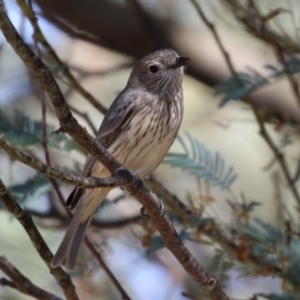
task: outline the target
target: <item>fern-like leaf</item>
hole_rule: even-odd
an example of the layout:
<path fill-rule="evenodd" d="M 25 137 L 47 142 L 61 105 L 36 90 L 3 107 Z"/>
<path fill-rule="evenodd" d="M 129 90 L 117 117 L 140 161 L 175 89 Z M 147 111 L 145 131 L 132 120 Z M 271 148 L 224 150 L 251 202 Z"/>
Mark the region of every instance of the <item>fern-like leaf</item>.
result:
<path fill-rule="evenodd" d="M 234 257 L 230 252 L 226 252 L 220 249 L 216 249 L 216 253 L 212 259 L 210 269 L 216 276 L 220 283 L 223 284 L 229 277 L 227 272 L 235 267 Z"/>
<path fill-rule="evenodd" d="M 296 58 L 291 58 L 293 59 L 288 60 L 284 66 L 277 67 L 270 65 L 266 65 L 265 68 L 271 73 L 267 76 L 263 76 L 255 70 L 250 69 L 248 73 L 246 72 L 240 72 L 229 78 L 224 82 L 220 84 L 215 87 L 215 94 L 225 94 L 218 107 L 222 107 L 230 101 L 232 100 L 235 101 L 239 100 L 243 98 L 259 88 L 266 85 L 279 79 L 284 75 L 290 75 L 295 74 L 300 72 L 300 59 Z"/>
<path fill-rule="evenodd" d="M 163 163 L 168 164 L 175 168 L 180 168 L 187 171 L 191 175 L 193 175 L 211 183 L 214 186 L 219 186 L 223 189 L 228 189 L 238 176 L 234 171 L 233 166 L 226 169 L 224 160 L 220 157 L 219 153 L 212 154 L 205 146 L 196 139 L 195 139 L 187 133 L 186 133 L 189 143 L 189 147 L 183 138 L 179 136 L 178 139 L 183 148 L 185 153 L 168 153 L 164 159 Z"/>
<path fill-rule="evenodd" d="M 268 294 L 263 293 L 259 293 L 255 295 L 260 296 L 265 298 L 263 299 L 276 300 L 299 300 L 299 297 L 290 293 L 284 293 L 280 295 L 272 293 Z"/>
<path fill-rule="evenodd" d="M 12 185 L 13 186 L 9 186 L 9 190 L 14 196 L 22 206 L 29 202 L 39 198 L 47 192 L 51 190 L 52 186 L 49 180 L 45 175 L 38 173 L 24 182 L 24 183 Z"/>
<path fill-rule="evenodd" d="M 21 146 L 25 147 L 32 146 L 41 146 L 42 142 L 42 134 L 43 128 L 42 121 L 37 121 L 33 120 L 22 112 L 16 109 L 12 114 L 8 114 L 1 110 L 0 111 L 0 132 L 4 134 L 11 143 L 17 146 Z M 69 151 L 73 149 L 84 153 L 84 150 L 72 139 L 66 135 L 63 134 L 55 135 L 51 133 L 56 129 L 51 125 L 47 125 L 48 141 L 48 146 L 52 148 Z"/>

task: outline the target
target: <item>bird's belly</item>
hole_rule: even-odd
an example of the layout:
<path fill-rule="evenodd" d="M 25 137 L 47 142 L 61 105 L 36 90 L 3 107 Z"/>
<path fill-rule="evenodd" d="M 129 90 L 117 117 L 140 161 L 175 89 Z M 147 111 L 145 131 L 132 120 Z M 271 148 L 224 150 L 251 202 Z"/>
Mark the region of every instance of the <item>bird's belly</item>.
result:
<path fill-rule="evenodd" d="M 171 146 L 176 136 L 178 130 L 179 124 L 171 129 L 167 126 L 155 126 L 151 124 L 149 119 L 145 118 L 142 125 L 140 127 L 132 126 L 126 131 L 126 134 L 121 134 L 113 145 L 109 146 L 109 151 L 126 167 L 130 170 L 136 172 L 142 179 L 153 171 L 161 162 Z"/>

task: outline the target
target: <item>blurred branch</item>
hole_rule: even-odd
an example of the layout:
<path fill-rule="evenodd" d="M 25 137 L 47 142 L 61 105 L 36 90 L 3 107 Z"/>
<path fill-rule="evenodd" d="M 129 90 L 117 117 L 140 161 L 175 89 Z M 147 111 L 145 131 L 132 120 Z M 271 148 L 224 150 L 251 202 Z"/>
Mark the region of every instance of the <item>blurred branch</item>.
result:
<path fill-rule="evenodd" d="M 268 145 L 271 150 L 279 163 L 289 187 L 298 205 L 298 212 L 300 209 L 300 196 L 297 189 L 295 185 L 295 181 L 292 178 L 285 160 L 284 154 L 279 150 L 269 135 L 265 125 L 262 117 L 258 111 L 254 106 L 250 97 L 248 97 L 248 102 L 254 114 L 260 129 L 260 134 Z"/>
<path fill-rule="evenodd" d="M 279 163 L 289 187 L 298 205 L 298 210 L 300 210 L 300 196 L 297 190 L 293 180 L 289 172 L 288 167 L 285 161 L 284 154 L 278 149 L 268 133 L 263 119 L 259 112 L 257 107 L 253 103 L 253 101 L 250 96 L 248 96 L 241 100 L 249 104 L 253 112 L 260 129 L 260 133 L 263 138 L 268 145 L 271 150 Z M 200 16 L 208 27 L 216 40 L 227 64 L 229 69 L 231 70 L 233 77 L 236 73 L 229 56 L 225 50 L 213 25 L 208 20 L 204 13 L 201 9 L 200 5 L 195 2 L 197 0 L 191 0 L 195 5 Z M 248 12 L 244 8 L 240 7 L 242 6 L 234 0 L 225 0 L 223 1 L 233 4 L 233 2 L 236 6 L 235 8 L 241 9 L 244 14 Z M 255 3 L 252 1 L 248 1 L 249 5 Z M 235 9 L 233 13 L 238 13 Z M 250 18 L 248 21 L 250 22 Z"/>
<path fill-rule="evenodd" d="M 140 214 L 135 216 L 122 219 L 115 220 L 109 221 L 102 221 L 94 218 L 91 223 L 92 226 L 99 229 L 118 229 L 127 225 L 133 224 L 138 222 L 141 221 L 142 217 Z M 70 218 L 67 217 L 59 212 L 60 211 L 53 210 L 49 212 L 44 213 L 39 211 L 33 210 L 26 208 L 25 212 L 35 217 L 42 219 L 53 219 L 61 221 L 66 227 L 70 222 Z"/>
<path fill-rule="evenodd" d="M 51 268 L 50 264 L 53 256 L 51 252 L 32 220 L 31 216 L 23 211 L 19 205 L 7 189 L 0 178 L 0 196 L 2 199 L 6 208 L 9 212 L 13 214 L 23 227 L 30 239 L 35 248 L 49 269 L 51 273 L 54 277 L 56 281 L 61 287 L 65 295 L 67 300 L 79 300 L 72 282 L 69 275 L 63 271 L 62 267 L 55 268 Z M 0 3 L 0 16 L 2 8 Z"/>
<path fill-rule="evenodd" d="M 238 253 L 239 249 L 239 244 L 234 241 L 236 239 L 227 236 L 212 219 L 206 220 L 202 219 L 200 224 L 197 228 L 197 233 L 201 233 L 208 237 L 211 240 L 216 243 L 224 249 L 229 251 L 232 253 Z M 193 219 L 197 218 L 183 202 L 177 196 L 173 194 L 159 182 L 152 176 L 146 181 L 151 183 L 151 187 L 154 192 L 162 198 L 165 203 L 170 204 L 174 207 L 174 205 L 180 207 L 181 213 L 182 218 L 187 222 L 193 223 Z M 258 256 L 250 252 L 247 258 L 247 262 L 259 267 L 263 268 L 271 273 L 270 274 L 278 276 L 282 278 L 284 277 L 284 270 L 279 267 L 269 264 L 264 261 Z"/>
<path fill-rule="evenodd" d="M 86 112 L 83 112 L 77 109 L 73 106 L 69 104 L 70 109 L 75 113 L 84 119 L 88 124 L 92 130 L 94 135 L 96 135 L 98 130 L 97 129 L 91 120 L 89 116 Z"/>
<path fill-rule="evenodd" d="M 4 257 L 0 255 L 0 269 L 13 281 L 10 281 L 4 278 L 0 278 L 0 285 L 5 286 L 9 286 L 16 289 L 22 293 L 33 297 L 39 300 L 62 300 L 62 299 L 42 289 L 35 285 L 16 268 Z"/>
<path fill-rule="evenodd" d="M 8 42 L 17 54 L 32 71 L 42 84 L 50 99 L 54 107 L 61 126 L 60 130 L 69 134 L 75 141 L 81 145 L 107 168 L 113 175 L 117 169 L 119 169 L 123 167 L 109 152 L 81 127 L 73 116 L 59 88 L 52 75 L 45 65 L 43 64 L 23 41 L 5 13 L 2 6 L 0 4 L 0 27 Z M 131 183 L 124 186 L 129 193 L 133 194 L 140 201 L 147 211 L 156 226 L 164 241 L 165 246 L 170 250 L 184 268 L 190 275 L 205 291 L 212 299 L 225 300 L 229 299 L 215 278 L 210 276 L 183 244 L 170 220 L 167 216 L 162 214 L 162 201 L 154 194 L 144 187 L 137 189 L 137 184 Z"/>
<path fill-rule="evenodd" d="M 109 187 L 116 187 L 124 185 L 128 183 L 134 179 L 129 172 L 121 168 L 116 170 L 116 174 L 108 178 L 86 177 L 81 177 L 73 174 L 69 175 L 65 174 L 59 170 L 51 167 L 17 149 L 17 148 L 13 146 L 6 140 L 2 134 L 0 134 L 0 146 L 5 150 L 12 160 L 17 160 L 31 167 L 37 171 L 51 178 L 62 181 L 62 182 L 75 185 L 82 188 Z"/>
<path fill-rule="evenodd" d="M 48 42 L 46 38 L 40 28 L 37 22 L 37 18 L 35 14 L 25 2 L 24 0 L 16 0 L 25 15 L 31 23 L 34 28 L 37 41 L 42 44 L 47 53 L 52 61 L 67 79 L 73 88 L 81 95 L 86 99 L 101 113 L 105 114 L 107 110 L 100 102 L 80 85 L 80 84 L 70 71 L 67 65 L 62 62 L 54 50 Z"/>
<path fill-rule="evenodd" d="M 104 270 L 108 277 L 109 277 L 113 284 L 117 289 L 120 293 L 122 297 L 122 300 L 131 300 L 131 299 L 127 294 L 119 282 L 111 271 L 108 267 L 103 259 L 101 253 L 96 250 L 86 235 L 84 239 L 85 243 L 85 244 L 98 261 L 100 265 Z"/>
<path fill-rule="evenodd" d="M 97 76 L 101 76 L 110 74 L 121 70 L 133 67 L 134 63 L 135 62 L 127 62 L 129 63 L 125 63 L 108 68 L 110 69 L 102 70 L 88 70 L 90 71 L 85 70 L 80 67 L 69 65 L 69 68 L 79 73 L 79 77 L 82 79 L 88 77 Z"/>
<path fill-rule="evenodd" d="M 184 220 L 194 215 L 193 211 L 188 207 L 176 196 L 170 193 L 170 191 L 154 176 L 156 175 L 151 174 L 146 180 L 145 178 L 145 182 L 150 189 L 159 197 L 163 199 L 164 203 L 169 209 L 169 207 Z"/>
<path fill-rule="evenodd" d="M 259 20 L 260 24 L 255 26 L 260 28 L 261 32 L 262 31 L 266 30 L 266 22 L 275 17 L 283 12 L 291 12 L 287 10 L 279 8 L 270 11 L 268 15 L 263 16 L 257 6 L 255 0 L 251 0 L 248 4 L 248 12 L 252 11 L 255 16 L 256 20 Z M 285 56 L 285 52 L 291 50 L 285 48 L 285 44 L 278 44 L 278 39 L 266 38 L 265 34 L 258 37 L 273 47 L 278 60 L 283 66 L 287 67 L 287 62 Z M 300 100 L 299 87 L 297 82 L 291 73 L 286 73 L 288 78 L 293 92 L 300 106 Z M 250 18 L 249 22 L 245 22 L 246 26 L 250 30 Z M 289 41 L 293 41 L 285 34 L 285 39 Z"/>
<path fill-rule="evenodd" d="M 300 51 L 300 48 L 298 44 L 294 42 L 286 36 L 282 36 L 269 28 L 266 23 L 271 19 L 283 12 L 287 12 L 287 10 L 279 8 L 272 10 L 269 14 L 265 15 L 260 14 L 254 0 L 247 1 L 247 5 L 243 5 L 244 2 L 236 0 L 223 0 L 223 1 L 237 19 L 239 21 L 248 29 L 248 31 L 258 38 L 270 44 L 275 45 L 282 49 L 291 53 L 296 53 Z"/>
<path fill-rule="evenodd" d="M 191 0 L 192 3 L 205 24 L 209 29 L 214 37 L 215 41 L 216 41 L 219 48 L 224 57 L 228 67 L 230 71 L 234 76 L 235 72 L 235 71 L 229 55 L 227 51 L 226 51 L 220 38 L 215 28 L 215 25 L 211 22 L 208 19 L 203 11 L 201 7 L 198 3 L 197 0 Z"/>

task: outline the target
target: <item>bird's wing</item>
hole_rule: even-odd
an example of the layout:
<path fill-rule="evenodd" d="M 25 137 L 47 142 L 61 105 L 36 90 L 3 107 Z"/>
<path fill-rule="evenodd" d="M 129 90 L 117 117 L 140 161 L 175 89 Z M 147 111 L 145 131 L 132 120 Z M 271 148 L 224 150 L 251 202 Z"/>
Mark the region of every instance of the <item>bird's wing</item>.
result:
<path fill-rule="evenodd" d="M 103 147 L 108 148 L 112 143 L 118 136 L 122 130 L 131 120 L 135 113 L 136 105 L 136 97 L 133 93 L 129 93 L 124 90 L 115 100 L 110 107 L 105 116 L 95 139 L 100 142 Z M 83 188 L 74 188 L 74 189 L 69 196 L 66 202 L 66 205 L 73 209 L 76 205 L 81 197 L 83 192 Z M 91 174 L 92 166 L 97 159 L 90 154 L 89 153 L 85 162 L 81 176 L 86 177 Z"/>
<path fill-rule="evenodd" d="M 108 148 L 111 144 L 117 137 L 125 126 L 130 122 L 135 112 L 137 100 L 136 102 L 137 95 L 133 93 L 128 93 L 127 91 L 123 91 L 115 100 L 110 107 L 106 114 L 98 132 L 96 138 L 105 148 Z"/>

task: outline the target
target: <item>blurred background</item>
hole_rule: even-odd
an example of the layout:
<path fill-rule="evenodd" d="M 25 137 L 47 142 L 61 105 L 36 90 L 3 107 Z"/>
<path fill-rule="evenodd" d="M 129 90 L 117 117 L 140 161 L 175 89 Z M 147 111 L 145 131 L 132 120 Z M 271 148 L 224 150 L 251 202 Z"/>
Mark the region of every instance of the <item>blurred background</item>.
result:
<path fill-rule="evenodd" d="M 224 161 L 224 168 L 231 174 L 216 186 L 200 175 L 192 174 L 181 165 L 175 168 L 170 156 L 155 172 L 156 178 L 199 216 L 214 219 L 226 229 L 237 224 L 237 217 L 241 211 L 247 214 L 247 225 L 257 218 L 280 229 L 288 218 L 297 224 L 298 216 L 295 199 L 270 147 L 259 133 L 259 126 L 250 106 L 243 101 L 229 101 L 220 109 L 220 103 L 229 92 L 228 84 L 221 95 L 216 95 L 216 87 L 233 76 L 212 33 L 197 10 L 194 1 L 168 0 L 75 0 L 33 0 L 31 4 L 37 17 L 40 28 L 60 59 L 60 64 L 55 61 L 41 42 L 38 49 L 33 37 L 34 29 L 22 10 L 23 1 L 5 0 L 4 4 L 9 16 L 23 38 L 40 56 L 55 76 L 76 118 L 93 135 L 93 125 L 97 130 L 103 118 L 103 113 L 88 101 L 64 73 L 66 65 L 80 85 L 107 108 L 125 86 L 134 62 L 141 56 L 162 48 L 172 48 L 180 54 L 191 58 L 183 83 L 185 111 L 180 134 L 182 139 L 175 141 L 170 153 L 184 153 L 184 146 L 207 154 L 216 165 L 216 153 Z M 269 79 L 271 67 L 279 70 L 284 64 L 288 59 L 298 59 L 300 4 L 297 0 L 279 1 L 214 1 L 196 0 L 206 17 L 214 27 L 236 71 L 268 78 L 267 82 L 240 95 L 236 100 L 251 92 L 253 106 L 263 117 L 264 123 L 276 147 L 283 152 L 291 174 L 296 174 L 299 160 L 299 141 L 300 106 L 298 86 L 290 81 L 298 82 L 298 73 Z M 100 225 L 91 227 L 89 234 L 111 269 L 131 298 L 140 300 L 189 299 L 203 299 L 197 286 L 169 252 L 155 244 L 152 250 L 144 244 L 146 234 L 155 235 L 150 221 L 139 218 L 140 204 L 121 190 L 115 189 L 96 215 Z M 41 126 L 41 89 L 34 77 L 0 34 L 0 129 L 11 142 L 44 161 L 44 154 L 39 137 Z M 37 215 L 34 219 L 51 250 L 55 252 L 64 234 L 67 222 L 51 184 L 28 167 L 10 160 L 4 152 L 0 152 L 0 177 L 19 200 L 22 207 Z M 61 292 L 18 222 L 2 209 L 0 213 L 0 254 L 5 256 L 38 286 L 62 296 Z M 72 276 L 81 299 L 121 299 L 118 293 L 90 253 L 83 246 L 78 265 Z M 225 289 L 232 299 L 250 299 L 256 293 L 282 293 L 284 286 L 282 279 L 262 274 L 247 274 L 243 268 L 231 268 L 224 282 Z M 59 139 L 49 134 L 48 141 L 52 166 L 79 173 L 85 158 L 85 152 L 66 138 Z M 218 271 L 212 264 L 219 246 L 207 239 L 203 243 L 200 239 L 186 238 L 185 244 L 205 268 L 218 276 Z M 50 102 L 46 97 L 48 133 L 60 127 Z M 7 287 L 0 287 L 0 299 L 31 299 Z M 115 225 L 114 221 L 125 220 L 136 216 L 136 222 L 129 222 L 124 226 Z M 60 189 L 66 199 L 71 190 L 71 186 L 61 185 Z M 252 203 L 244 212 L 239 204 Z"/>

